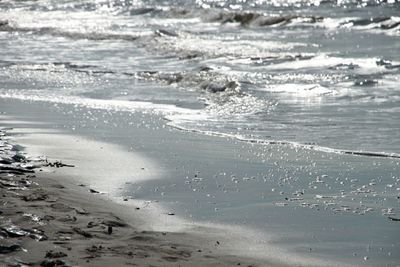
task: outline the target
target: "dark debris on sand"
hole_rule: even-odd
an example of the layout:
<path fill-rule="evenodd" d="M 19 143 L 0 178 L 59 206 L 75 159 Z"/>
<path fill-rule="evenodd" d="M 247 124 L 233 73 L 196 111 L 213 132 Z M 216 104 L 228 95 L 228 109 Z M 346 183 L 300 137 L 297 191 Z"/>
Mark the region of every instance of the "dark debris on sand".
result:
<path fill-rule="evenodd" d="M 56 219 L 50 215 L 38 216 L 18 210 L 24 208 L 17 204 L 19 199 L 25 202 L 44 202 L 49 200 L 49 193 L 42 190 L 33 180 L 37 177 L 33 174 L 37 168 L 46 167 L 72 167 L 74 166 L 58 162 L 50 163 L 46 160 L 38 159 L 31 160 L 24 155 L 20 146 L 8 142 L 6 129 L 0 129 L 0 191 L 2 198 L 0 201 L 1 206 L 0 215 L 0 238 L 2 241 L 0 247 L 0 255 L 12 255 L 19 252 L 30 253 L 24 246 L 27 238 L 35 240 L 37 242 L 42 242 L 49 239 L 42 227 L 46 222 Z M 45 259 L 41 262 L 33 263 L 22 262 L 18 257 L 0 257 L 0 266 L 68 266 L 65 262 L 58 259 Z M 58 258 L 67 256 L 66 253 L 49 251 L 44 258 Z"/>
<path fill-rule="evenodd" d="M 193 244 L 187 245 L 177 245 L 175 240 L 180 240 L 180 234 L 170 234 L 154 232 L 138 231 L 111 212 L 105 211 L 102 205 L 97 206 L 96 202 L 90 203 L 84 208 L 77 206 L 87 203 L 88 199 L 73 190 L 67 191 L 57 180 L 56 184 L 50 179 L 39 180 L 33 173 L 37 169 L 48 167 L 58 168 L 74 166 L 58 162 L 50 163 L 45 160 L 30 160 L 21 152 L 21 148 L 12 144 L 6 139 L 6 131 L 0 129 L 0 196 L 0 266 L 42 266 L 46 267 L 59 266 L 125 266 L 130 265 L 147 266 L 231 266 L 233 261 L 230 256 L 225 258 L 224 263 L 217 257 L 210 254 L 214 253 L 209 249 L 194 249 Z M 88 193 L 87 197 L 93 198 L 100 193 L 92 189 Z"/>

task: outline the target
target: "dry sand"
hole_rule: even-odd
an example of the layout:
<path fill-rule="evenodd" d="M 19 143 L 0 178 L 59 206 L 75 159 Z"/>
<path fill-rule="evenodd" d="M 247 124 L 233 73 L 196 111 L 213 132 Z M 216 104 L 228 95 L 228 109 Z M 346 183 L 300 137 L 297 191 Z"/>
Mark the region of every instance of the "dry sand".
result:
<path fill-rule="evenodd" d="M 127 212 L 123 206 L 108 200 L 105 196 L 92 191 L 87 187 L 76 184 L 57 174 L 58 168 L 74 168 L 54 163 L 50 164 L 34 162 L 26 162 L 25 158 L 6 140 L 5 132 L 1 131 L 0 155 L 2 162 L 0 166 L 0 185 L 1 203 L 0 212 L 0 266 L 190 266 L 265 266 L 269 264 L 253 259 L 248 259 L 224 253 L 222 241 L 194 234 L 169 232 L 146 231 L 138 227 L 140 218 L 131 212 Z"/>

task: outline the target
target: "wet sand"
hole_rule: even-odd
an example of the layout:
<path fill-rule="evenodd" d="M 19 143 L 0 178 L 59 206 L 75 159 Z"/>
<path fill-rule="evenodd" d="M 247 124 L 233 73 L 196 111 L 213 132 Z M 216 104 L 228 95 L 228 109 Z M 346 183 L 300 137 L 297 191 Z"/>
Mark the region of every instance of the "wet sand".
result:
<path fill-rule="evenodd" d="M 252 260 L 238 261 L 260 266 L 282 265 L 297 266 L 381 266 L 378 261 L 387 262 L 387 266 L 395 266 L 398 255 L 398 223 L 388 220 L 387 215 L 379 213 L 382 207 L 396 205 L 395 187 L 389 188 L 385 185 L 394 183 L 398 172 L 398 161 L 391 159 L 361 157 L 328 153 L 284 146 L 264 146 L 235 140 L 179 131 L 166 127 L 166 121 L 159 117 L 140 113 L 129 113 L 79 106 L 12 100 L 0 100 L 0 105 L 6 113 L 2 122 L 4 126 L 15 128 L 8 133 L 31 155 L 44 155 L 52 162 L 59 160 L 76 167 L 50 168 L 50 173 L 40 171 L 41 179 L 51 179 L 63 185 L 67 191 L 81 192 L 91 205 L 98 205 L 98 197 L 108 204 L 99 204 L 99 209 L 113 210 L 114 214 L 133 227 L 133 231 L 161 233 L 160 237 L 175 236 L 178 244 L 196 245 L 192 251 L 212 251 L 218 263 L 232 265 L 230 255 Z M 363 190 L 365 182 L 370 192 L 389 192 L 390 196 L 382 195 L 382 202 L 373 202 L 357 190 Z M 193 252 L 189 259 L 181 264 L 192 266 Z M 86 220 L 81 230 L 91 231 Z M 83 204 L 66 204 L 87 209 Z M 106 237 L 106 225 L 100 224 Z M 89 193 L 90 188 L 102 193 Z M 372 183 L 379 176 L 383 179 Z M 113 234 L 120 228 L 113 228 Z"/>
<path fill-rule="evenodd" d="M 14 152 L 18 146 L 13 145 L 13 140 L 7 134 L 13 130 L 2 131 L 0 155 L 3 163 L 0 168 L 0 191 L 2 196 L 0 215 L 1 228 L 0 265 L 9 266 L 167 266 L 269 266 L 266 262 L 224 254 L 222 241 L 207 238 L 197 235 L 179 232 L 155 231 L 143 230 L 146 228 L 143 223 L 140 207 L 135 208 L 137 214 L 131 212 L 131 208 L 112 202 L 103 194 L 83 184 L 77 184 L 59 173 L 73 169 L 74 165 L 54 161 L 30 160 L 21 152 Z"/>

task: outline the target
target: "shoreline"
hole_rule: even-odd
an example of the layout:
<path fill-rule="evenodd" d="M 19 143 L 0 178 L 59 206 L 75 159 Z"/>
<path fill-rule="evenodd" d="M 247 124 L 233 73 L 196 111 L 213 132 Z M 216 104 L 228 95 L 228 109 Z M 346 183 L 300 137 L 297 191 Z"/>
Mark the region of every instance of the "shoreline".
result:
<path fill-rule="evenodd" d="M 307 228 L 326 232 L 325 227 L 345 227 L 353 230 L 356 225 L 341 222 L 366 222 L 363 217 L 355 217 L 345 212 L 341 215 L 327 209 L 297 208 L 296 201 L 291 202 L 279 194 L 271 191 L 276 185 L 270 182 L 251 178 L 251 174 L 272 178 L 276 175 L 285 175 L 286 170 L 304 168 L 305 176 L 298 172 L 299 178 L 308 179 L 308 173 L 313 170 L 335 175 L 337 167 L 348 166 L 350 170 L 362 168 L 364 174 L 369 173 L 367 166 L 374 161 L 380 174 L 385 164 L 396 171 L 396 161 L 324 153 L 281 146 L 260 146 L 228 139 L 183 132 L 162 127 L 166 122 L 156 116 L 94 110 L 78 107 L 47 104 L 43 105 L 33 102 L 21 102 L 17 100 L 7 102 L 4 109 L 9 112 L 14 121 L 8 126 L 18 126 L 14 137 L 25 146 L 36 145 L 31 151 L 50 155 L 52 160 L 62 160 L 65 164 L 79 165 L 72 160 L 83 160 L 69 151 L 79 150 L 77 155 L 98 156 L 102 153 L 116 149 L 114 153 L 103 155 L 107 160 L 117 154 L 116 161 L 127 159 L 133 156 L 133 162 L 140 160 L 141 164 L 130 171 L 136 175 L 125 177 L 115 177 L 107 172 L 107 161 L 89 160 L 93 163 L 101 162 L 99 170 L 95 172 L 88 168 L 86 173 L 93 175 L 82 182 L 102 192 L 111 192 L 102 178 L 111 176 L 115 199 L 119 204 L 140 206 L 139 212 L 133 208 L 135 216 L 144 213 L 138 227 L 145 226 L 145 231 L 172 232 L 182 237 L 187 234 L 192 238 L 187 244 L 197 243 L 199 235 L 214 252 L 219 252 L 222 258 L 228 255 L 235 255 L 259 266 L 380 266 L 363 260 L 363 254 L 356 253 L 362 262 L 346 261 L 336 257 L 325 258 L 324 250 L 318 240 L 295 239 Z M 214 189 L 209 185 L 215 179 L 217 190 L 228 188 L 222 196 L 227 196 L 239 206 L 221 206 L 224 202 L 211 203 L 208 197 L 199 200 L 200 205 L 225 208 L 224 212 L 214 212 L 205 221 L 201 215 L 187 213 L 186 208 L 188 203 L 179 202 L 180 197 L 192 196 L 195 200 Z M 60 180 L 69 180 L 74 188 L 82 179 L 82 169 L 74 168 L 58 168 Z M 94 118 L 101 118 L 109 123 L 86 124 L 76 115 L 92 113 Z M 154 179 L 150 176 L 140 182 L 134 183 L 134 176 L 148 172 L 153 168 L 157 169 Z M 265 220 L 267 229 L 258 230 L 252 227 L 251 220 Z M 365 229 L 386 219 L 376 213 L 366 225 Z M 51 146 L 51 142 L 59 142 L 64 136 L 70 138 L 64 145 Z M 253 184 L 260 185 L 254 189 L 254 195 L 246 194 L 246 189 Z M 248 196 L 258 198 L 269 191 L 272 197 L 255 201 Z M 289 223 L 293 219 L 309 222 L 305 225 Z M 144 203 L 149 198 L 152 204 L 145 207 L 135 203 Z M 84 151 L 87 147 L 96 147 L 98 151 Z M 231 181 L 232 174 L 244 181 Z M 315 203 L 322 203 L 324 198 L 311 199 Z M 214 177 L 224 172 L 228 174 L 224 177 Z M 314 219 L 321 220 L 321 229 L 315 228 L 320 226 Z M 142 170 L 142 163 L 150 164 Z M 387 230 L 395 231 L 395 224 Z M 181 196 L 181 192 L 190 189 L 186 194 Z M 78 136 L 86 140 L 77 142 Z M 173 229 L 168 229 L 165 225 L 173 225 Z M 36 134 L 36 141 L 29 138 Z M 129 166 L 129 159 L 122 165 Z M 375 168 L 368 167 L 372 172 L 376 172 Z M 81 145 L 87 141 L 91 146 Z M 247 213 L 255 210 L 257 214 Z M 132 222 L 139 221 L 137 216 Z M 86 195 L 89 188 L 84 188 Z M 229 223 L 232 218 L 233 228 Z M 123 202 L 124 196 L 129 200 Z M 353 172 L 348 171 L 350 178 Z M 348 204 L 344 201 L 337 204 Z M 70 113 L 75 110 L 80 113 Z M 84 150 L 79 151 L 80 145 Z M 234 219 L 241 220 L 240 224 Z M 109 197 L 105 193 L 102 197 Z M 265 211 L 264 215 L 258 211 Z M 264 170 L 273 170 L 265 173 Z M 163 223 L 166 218 L 169 222 Z"/>
<path fill-rule="evenodd" d="M 109 157 L 100 154 L 106 152 L 118 157 L 112 160 L 122 160 L 129 164 L 128 156 L 136 165 L 136 170 L 128 169 L 143 174 L 143 165 L 147 173 L 153 168 L 162 169 L 162 164 L 153 161 L 141 155 L 131 156 L 137 152 L 126 153 L 117 146 L 103 142 L 68 134 L 61 130 L 53 129 L 47 125 L 44 129 L 42 123 L 25 120 L 19 120 L 17 116 L 11 119 L 3 117 L 3 124 L 14 129 L 8 133 L 16 142 L 24 147 L 24 151 L 33 156 L 42 156 L 51 161 L 59 161 L 75 167 L 54 168 L 49 171 L 41 171 L 37 175 L 41 190 L 58 191 L 50 193 L 64 196 L 63 201 L 68 206 L 77 207 L 81 211 L 86 204 L 90 202 L 89 209 L 95 209 L 94 216 L 100 213 L 99 218 L 104 212 L 104 208 L 115 211 L 119 218 L 125 218 L 124 222 L 130 225 L 135 232 L 145 232 L 154 242 L 153 237 L 172 237 L 170 241 L 200 255 L 179 259 L 171 264 L 175 267 L 178 262 L 180 266 L 231 266 L 239 264 L 243 266 L 291 266 L 296 263 L 296 259 L 286 253 L 286 251 L 268 244 L 271 237 L 261 238 L 264 234 L 256 230 L 245 229 L 240 226 L 190 221 L 185 220 L 168 207 L 163 206 L 157 201 L 149 201 L 141 199 L 118 197 L 109 197 L 119 192 L 108 192 L 111 188 L 101 184 L 100 180 L 110 173 L 103 168 L 112 167 L 104 161 Z M 139 182 L 151 179 L 163 179 L 166 173 L 155 172 L 145 177 L 140 177 Z M 118 183 L 123 184 L 127 181 L 114 170 L 117 180 L 113 179 L 114 185 Z M 314 258 L 312 266 L 333 266 L 335 265 L 320 262 L 316 264 Z M 169 262 L 158 259 L 159 266 L 168 266 Z M 145 266 L 149 264 L 145 257 L 139 266 Z M 83 266 L 92 266 L 88 262 L 83 262 Z M 90 193 L 91 188 L 100 193 Z M 42 255 L 35 255 L 40 258 L 45 255 L 41 249 Z M 87 225 L 80 226 L 87 231 Z M 121 170 L 121 165 L 117 165 L 117 169 Z M 97 167 L 101 166 L 99 170 L 93 170 Z M 126 232 L 125 226 L 122 230 Z M 152 261 L 150 265 L 156 263 Z M 72 213 L 76 212 L 75 208 Z"/>
<path fill-rule="evenodd" d="M 278 266 L 256 260 L 220 253 L 218 247 L 223 245 L 217 240 L 212 240 L 196 235 L 180 232 L 155 231 L 145 230 L 146 222 L 140 222 L 142 216 L 130 213 L 122 205 L 106 199 L 102 194 L 90 193 L 87 187 L 78 185 L 57 172 L 59 168 L 38 166 L 38 170 L 33 174 L 28 175 L 0 176 L 1 181 L 10 179 L 17 182 L 28 181 L 30 185 L 24 190 L 10 190 L 3 186 L 1 187 L 2 201 L 2 253 L 1 262 L 7 266 L 19 265 L 26 266 L 105 266 L 113 264 L 117 266 L 177 266 L 230 266 L 234 265 L 253 266 Z M 32 238 L 41 235 L 41 240 Z M 37 235 L 23 233 L 37 233 Z"/>

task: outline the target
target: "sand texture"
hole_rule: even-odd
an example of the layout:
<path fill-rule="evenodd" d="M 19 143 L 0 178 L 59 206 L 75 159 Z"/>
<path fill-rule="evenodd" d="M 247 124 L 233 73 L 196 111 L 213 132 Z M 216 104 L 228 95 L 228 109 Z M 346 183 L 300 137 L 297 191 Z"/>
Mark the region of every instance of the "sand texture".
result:
<path fill-rule="evenodd" d="M 38 159 L 29 160 L 19 151 L 19 147 L 9 143 L 6 132 L 2 130 L 0 148 L 0 192 L 1 196 L 0 219 L 0 266 L 7 266 L 231 266 L 235 265 L 250 266 L 266 266 L 258 262 L 229 255 L 224 255 L 218 252 L 221 243 L 217 240 L 208 240 L 185 233 L 145 231 L 133 225 L 134 214 L 127 216 L 119 204 L 109 201 L 96 191 L 82 185 L 74 184 L 56 175 L 57 168 L 73 168 L 73 166 L 59 162 L 49 162 Z"/>

